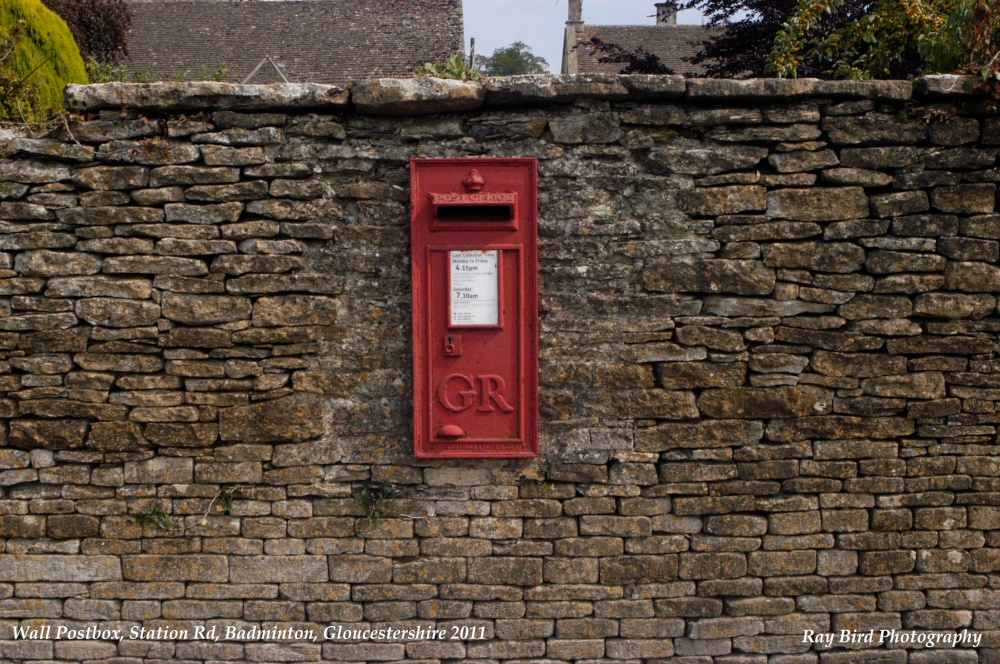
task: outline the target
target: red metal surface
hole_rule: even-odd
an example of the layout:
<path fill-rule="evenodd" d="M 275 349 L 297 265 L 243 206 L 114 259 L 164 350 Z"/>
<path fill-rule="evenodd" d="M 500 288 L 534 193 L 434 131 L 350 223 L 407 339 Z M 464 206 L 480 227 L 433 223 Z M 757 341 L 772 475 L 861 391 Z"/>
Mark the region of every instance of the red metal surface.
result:
<path fill-rule="evenodd" d="M 537 161 L 533 158 L 480 158 L 472 159 L 411 159 L 411 226 L 414 376 L 414 453 L 419 458 L 532 457 L 538 454 L 537 413 L 538 302 L 537 285 Z"/>

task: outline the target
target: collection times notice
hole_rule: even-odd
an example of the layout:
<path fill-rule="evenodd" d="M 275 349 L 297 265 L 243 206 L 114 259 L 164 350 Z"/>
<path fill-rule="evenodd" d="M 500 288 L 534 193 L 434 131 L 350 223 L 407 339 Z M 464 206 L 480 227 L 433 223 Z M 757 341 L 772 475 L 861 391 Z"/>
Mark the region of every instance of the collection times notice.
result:
<path fill-rule="evenodd" d="M 486 326 L 499 324 L 498 249 L 489 251 L 450 251 L 450 326 Z"/>

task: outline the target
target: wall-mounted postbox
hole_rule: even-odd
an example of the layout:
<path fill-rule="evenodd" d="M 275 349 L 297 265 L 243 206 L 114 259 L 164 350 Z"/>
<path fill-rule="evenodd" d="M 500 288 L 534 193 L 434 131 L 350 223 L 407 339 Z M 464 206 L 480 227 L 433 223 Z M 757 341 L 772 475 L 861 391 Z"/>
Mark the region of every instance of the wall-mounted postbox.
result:
<path fill-rule="evenodd" d="M 414 437 L 416 457 L 530 457 L 538 454 L 537 433 L 537 161 L 533 158 L 479 158 L 473 159 L 412 159 L 411 164 L 411 220 L 414 381 Z"/>

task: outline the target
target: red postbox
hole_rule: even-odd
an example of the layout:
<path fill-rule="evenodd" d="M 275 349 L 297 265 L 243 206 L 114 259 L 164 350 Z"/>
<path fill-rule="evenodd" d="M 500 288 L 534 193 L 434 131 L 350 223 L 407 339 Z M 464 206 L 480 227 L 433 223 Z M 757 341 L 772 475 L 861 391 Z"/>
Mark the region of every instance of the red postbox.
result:
<path fill-rule="evenodd" d="M 537 160 L 533 158 L 412 159 L 411 161 L 411 222 L 414 382 L 414 447 L 416 457 L 537 457 L 537 354 Z"/>

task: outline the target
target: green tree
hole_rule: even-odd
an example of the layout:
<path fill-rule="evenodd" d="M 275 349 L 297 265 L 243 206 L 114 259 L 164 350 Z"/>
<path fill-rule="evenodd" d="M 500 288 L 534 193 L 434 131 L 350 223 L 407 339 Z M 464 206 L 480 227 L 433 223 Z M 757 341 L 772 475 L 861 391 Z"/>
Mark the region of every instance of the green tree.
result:
<path fill-rule="evenodd" d="M 917 49 L 927 61 L 931 70 L 942 72 L 965 71 L 996 74 L 1000 57 L 1000 0 L 960 0 L 955 8 L 937 28 L 920 36 Z"/>
<path fill-rule="evenodd" d="M 548 61 L 544 58 L 533 54 L 529 46 L 518 40 L 509 46 L 496 49 L 491 56 L 479 58 L 475 66 L 489 76 L 507 76 L 527 74 L 539 74 L 548 72 Z"/>
<path fill-rule="evenodd" d="M 68 83 L 87 83 L 88 79 L 82 57 L 67 25 L 59 16 L 47 8 L 38 0 L 0 0 L 0 27 L 7 44 L 3 52 L 8 54 L 0 66 L 5 70 L 4 89 L 0 91 L 2 110 L 9 120 L 36 120 L 53 110 L 61 108 L 63 86 Z M 25 92 L 30 85 L 37 89 L 37 105 L 33 105 L 32 118 L 26 114 L 24 103 L 16 103 L 17 98 Z"/>
<path fill-rule="evenodd" d="M 901 75 L 916 75 L 928 65 L 918 54 L 918 43 L 928 35 L 937 34 L 960 0 L 876 0 L 863 12 L 843 13 L 844 0 L 800 0 L 794 12 L 777 33 L 766 67 L 766 73 L 784 77 L 797 76 L 799 64 L 809 56 L 816 59 L 835 78 L 889 78 Z M 833 25 L 828 25 L 826 31 L 819 27 L 832 16 L 840 19 Z"/>
<path fill-rule="evenodd" d="M 31 122 L 45 116 L 41 106 L 37 86 L 20 75 L 11 64 L 13 50 L 21 36 L 25 25 L 21 23 L 9 28 L 0 26 L 0 73 L 0 122 L 14 121 L 23 122 Z"/>
<path fill-rule="evenodd" d="M 930 71 L 939 72 L 995 70 L 997 53 L 1000 48 L 1000 0 L 687 0 L 682 8 L 696 8 L 705 13 L 715 31 L 691 62 L 706 64 L 708 76 L 731 77 L 760 76 L 848 78 L 908 78 Z"/>

